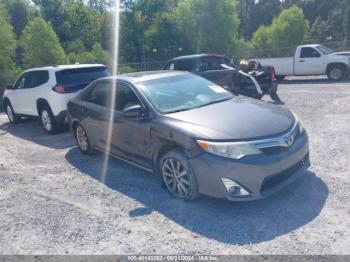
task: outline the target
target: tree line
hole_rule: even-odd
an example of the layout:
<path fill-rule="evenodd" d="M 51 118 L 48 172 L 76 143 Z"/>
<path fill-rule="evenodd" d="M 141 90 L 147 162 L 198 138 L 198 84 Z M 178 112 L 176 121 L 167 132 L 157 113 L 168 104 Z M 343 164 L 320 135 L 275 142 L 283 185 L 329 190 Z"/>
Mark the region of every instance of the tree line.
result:
<path fill-rule="evenodd" d="M 187 54 L 205 52 L 225 54 L 229 56 L 242 55 L 247 50 L 276 48 L 295 45 L 306 42 L 348 41 L 350 26 L 349 16 L 350 12 L 349 0 L 188 0 L 121 0 L 120 38 L 119 63 L 132 63 L 170 59 L 172 57 Z M 71 63 L 99 63 L 110 64 L 113 28 L 113 0 L 0 0 L 0 85 L 2 86 L 12 81 L 21 70 L 41 65 Z M 134 70 L 124 66 L 121 71 Z"/>

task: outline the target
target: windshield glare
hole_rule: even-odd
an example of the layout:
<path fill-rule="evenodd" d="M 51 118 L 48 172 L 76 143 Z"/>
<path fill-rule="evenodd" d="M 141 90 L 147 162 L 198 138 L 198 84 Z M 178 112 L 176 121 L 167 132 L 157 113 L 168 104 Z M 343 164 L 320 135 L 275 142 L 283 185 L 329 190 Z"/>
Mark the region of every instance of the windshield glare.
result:
<path fill-rule="evenodd" d="M 318 46 L 318 49 L 325 55 L 327 55 L 333 53 L 335 52 L 331 49 L 325 46 Z"/>
<path fill-rule="evenodd" d="M 184 111 L 200 107 L 230 99 L 234 96 L 223 88 L 211 82 L 199 77 L 192 75 L 179 75 L 177 76 L 167 77 L 165 78 L 145 81 L 140 83 L 140 88 L 155 108 L 160 112 L 166 114 L 179 111 Z"/>

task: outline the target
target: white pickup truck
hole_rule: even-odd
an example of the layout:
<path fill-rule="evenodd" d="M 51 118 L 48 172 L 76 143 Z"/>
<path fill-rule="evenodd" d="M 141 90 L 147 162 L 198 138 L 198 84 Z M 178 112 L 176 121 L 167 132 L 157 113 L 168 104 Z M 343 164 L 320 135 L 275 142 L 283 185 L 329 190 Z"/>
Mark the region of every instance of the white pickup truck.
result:
<path fill-rule="evenodd" d="M 278 80 L 282 80 L 286 76 L 298 76 L 321 75 L 327 75 L 329 80 L 341 80 L 349 76 L 350 70 L 350 52 L 341 52 L 337 53 L 325 46 L 314 44 L 316 45 L 302 45 L 297 47 L 294 57 L 257 59 L 251 59 L 257 62 L 264 66 L 274 66 Z"/>

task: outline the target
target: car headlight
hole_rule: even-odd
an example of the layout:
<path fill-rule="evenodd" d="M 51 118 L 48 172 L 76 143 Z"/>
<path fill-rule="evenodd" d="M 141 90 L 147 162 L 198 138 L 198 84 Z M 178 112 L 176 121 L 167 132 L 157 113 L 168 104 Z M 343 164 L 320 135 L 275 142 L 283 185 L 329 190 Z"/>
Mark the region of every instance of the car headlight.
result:
<path fill-rule="evenodd" d="M 218 155 L 229 158 L 236 159 L 240 159 L 244 157 L 244 156 L 260 154 L 262 153 L 259 149 L 250 144 L 246 142 L 213 142 L 209 141 L 197 140 L 198 145 L 205 151 Z"/>
<path fill-rule="evenodd" d="M 302 133 L 304 131 L 304 127 L 303 122 L 299 117 L 297 114 L 293 113 L 295 119 L 298 125 L 299 131 L 299 133 Z"/>

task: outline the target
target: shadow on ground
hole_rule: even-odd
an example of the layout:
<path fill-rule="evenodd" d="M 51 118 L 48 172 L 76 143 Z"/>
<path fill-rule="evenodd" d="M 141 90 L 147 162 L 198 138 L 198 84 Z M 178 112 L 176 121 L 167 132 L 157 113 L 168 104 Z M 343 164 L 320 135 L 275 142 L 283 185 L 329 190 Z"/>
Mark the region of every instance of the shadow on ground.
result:
<path fill-rule="evenodd" d="M 41 126 L 38 120 L 34 118 L 23 118 L 20 123 L 16 124 L 4 123 L 0 125 L 0 136 L 9 133 L 15 136 L 35 143 L 43 146 L 55 149 L 63 149 L 71 147 L 75 145 L 74 139 L 69 131 L 68 133 L 68 128 L 64 128 L 60 133 L 53 135 L 47 134 Z"/>
<path fill-rule="evenodd" d="M 110 159 L 106 177 L 105 185 L 143 204 L 146 207 L 131 210 L 128 216 L 133 217 L 146 216 L 155 211 L 165 216 L 179 225 L 197 234 L 225 243 L 240 245 L 268 241 L 297 229 L 310 222 L 318 216 L 326 201 L 328 194 L 328 189 L 325 183 L 312 172 L 306 171 L 304 176 L 282 191 L 265 200 L 253 202 L 234 203 L 202 196 L 198 200 L 186 202 L 176 199 L 170 195 L 162 185 L 160 177 L 136 168 L 116 159 Z M 72 148 L 66 155 L 67 161 L 82 172 L 101 182 L 102 155 L 86 156 L 81 154 L 77 148 Z"/>

